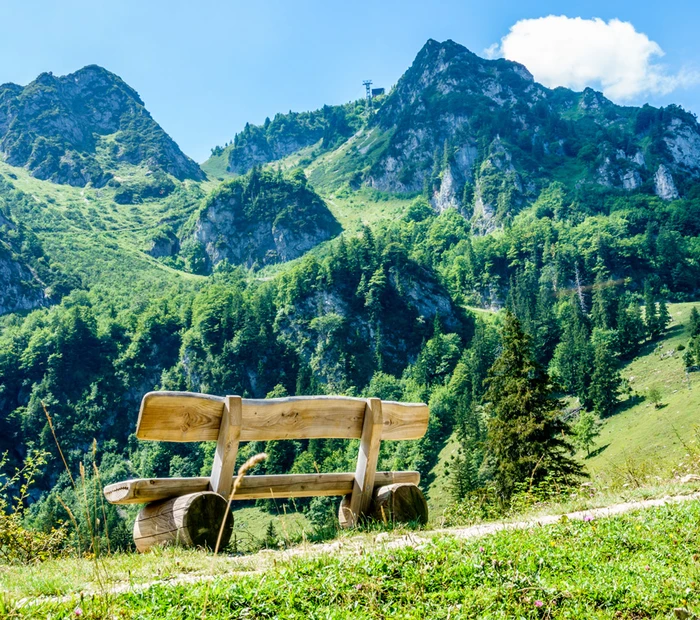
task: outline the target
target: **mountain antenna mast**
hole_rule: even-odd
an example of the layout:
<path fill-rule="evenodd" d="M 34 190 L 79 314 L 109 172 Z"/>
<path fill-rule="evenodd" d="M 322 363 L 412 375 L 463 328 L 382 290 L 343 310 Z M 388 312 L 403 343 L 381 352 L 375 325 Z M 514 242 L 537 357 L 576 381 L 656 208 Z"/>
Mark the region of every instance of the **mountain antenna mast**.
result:
<path fill-rule="evenodd" d="M 367 106 L 368 110 L 371 110 L 372 104 L 371 102 L 372 98 L 371 88 L 372 82 L 371 80 L 366 80 L 362 82 L 366 89 L 366 96 Z"/>

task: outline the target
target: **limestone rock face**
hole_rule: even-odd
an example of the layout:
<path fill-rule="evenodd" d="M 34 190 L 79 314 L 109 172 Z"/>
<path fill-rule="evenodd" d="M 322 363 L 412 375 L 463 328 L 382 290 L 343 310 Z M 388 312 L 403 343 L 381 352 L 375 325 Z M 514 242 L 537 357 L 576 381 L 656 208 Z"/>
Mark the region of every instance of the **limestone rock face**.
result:
<path fill-rule="evenodd" d="M 672 200 L 678 198 L 679 194 L 672 176 L 666 165 L 660 164 L 654 176 L 655 192 L 658 197 L 664 200 Z"/>
<path fill-rule="evenodd" d="M 185 242 L 198 244 L 205 249 L 209 270 L 224 260 L 234 265 L 244 265 L 248 267 L 260 267 L 297 258 L 318 244 L 340 233 L 341 227 L 320 197 L 299 177 L 295 180 L 290 180 L 269 172 L 261 172 L 256 169 L 247 176 L 223 184 L 208 197 L 198 215 L 192 233 Z"/>
<path fill-rule="evenodd" d="M 117 76 L 94 64 L 66 76 L 58 77 L 46 72 L 24 88 L 14 84 L 0 85 L 0 154 L 10 165 L 26 167 L 36 178 L 74 186 L 103 185 L 111 176 L 111 170 L 123 162 L 165 172 L 179 179 L 204 179 L 204 174 L 196 163 L 182 153 L 178 146 L 152 118 L 137 93 Z"/>
<path fill-rule="evenodd" d="M 0 315 L 15 312 L 24 312 L 48 305 L 48 300 L 42 284 L 29 267 L 16 260 L 0 244 Z"/>

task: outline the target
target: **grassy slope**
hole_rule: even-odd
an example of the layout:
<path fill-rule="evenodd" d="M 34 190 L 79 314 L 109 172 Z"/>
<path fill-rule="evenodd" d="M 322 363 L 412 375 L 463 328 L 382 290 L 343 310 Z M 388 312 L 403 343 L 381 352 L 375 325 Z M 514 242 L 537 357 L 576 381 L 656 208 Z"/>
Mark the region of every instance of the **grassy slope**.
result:
<path fill-rule="evenodd" d="M 229 560 L 229 570 L 260 569 L 265 572 L 224 577 L 227 559 L 219 558 L 212 571 L 220 576 L 214 581 L 156 585 L 144 591 L 16 607 L 16 589 L 0 598 L 0 610 L 7 617 L 69 617 L 79 605 L 84 618 L 140 617 L 145 618 L 438 618 L 511 617 L 624 618 L 671 617 L 674 607 L 700 612 L 698 541 L 700 537 L 700 501 L 590 521 L 560 520 L 556 525 L 499 532 L 480 540 L 456 539 L 444 532 L 419 545 L 392 548 L 375 541 L 372 553 L 335 552 L 312 556 L 254 558 L 244 567 Z M 168 551 L 155 558 L 151 568 L 163 566 L 163 574 L 171 575 L 176 552 Z M 183 555 L 187 572 L 197 568 L 195 551 Z"/>
<path fill-rule="evenodd" d="M 599 453 L 585 461 L 592 475 L 606 478 L 623 476 L 632 484 L 634 475 L 666 474 L 681 462 L 687 451 L 684 443 L 689 444 L 695 440 L 695 429 L 700 423 L 700 373 L 691 373 L 689 390 L 682 360 L 682 353 L 677 353 L 672 357 L 661 360 L 655 345 L 646 347 L 643 353 L 623 368 L 622 375 L 630 380 L 630 387 L 639 394 L 644 395 L 650 387 L 659 387 L 663 396 L 663 408 L 657 409 L 647 401 L 640 400 L 627 408 L 623 405 L 620 412 L 604 422 L 601 435 L 597 440 Z M 669 304 L 669 310 L 673 319 L 666 336 L 660 341 L 664 354 L 681 344 L 687 345 L 689 337 L 687 330 L 689 313 L 692 307 L 698 303 Z"/>
<path fill-rule="evenodd" d="M 188 212 L 172 213 L 166 200 L 156 200 L 137 205 L 119 205 L 113 201 L 114 189 L 75 188 L 34 179 L 24 169 L 12 167 L 0 162 L 0 172 L 8 176 L 16 188 L 35 199 L 37 205 L 29 211 L 14 214 L 18 219 L 37 234 L 48 256 L 66 271 L 80 275 L 84 286 L 92 291 L 97 298 L 108 299 L 116 306 L 130 306 L 173 289 L 191 288 L 204 279 L 169 268 L 145 253 L 150 237 L 166 218 L 174 217 L 185 218 Z M 137 179 L 144 171 L 131 167 L 121 172 L 123 178 Z M 128 282 L 124 280 L 124 273 L 129 273 Z"/>
<path fill-rule="evenodd" d="M 618 413 L 604 421 L 590 459 L 579 453 L 596 487 L 625 484 L 635 486 L 652 476 L 668 477 L 676 473 L 688 473 L 686 459 L 689 447 L 694 451 L 700 449 L 696 427 L 700 430 L 700 373 L 691 373 L 689 390 L 681 352 L 662 360 L 655 347 L 660 343 L 662 352 L 666 353 L 681 344 L 687 345 L 689 339 L 688 320 L 692 306 L 700 307 L 698 303 L 669 304 L 669 311 L 673 319 L 664 338 L 644 349 L 640 355 L 622 368 L 622 375 L 629 380 L 633 391 L 643 396 L 650 387 L 658 387 L 663 395 L 663 406 L 659 409 L 641 398 L 623 402 Z M 432 521 L 437 523 L 450 502 L 449 481 L 445 472 L 449 470 L 449 460 L 458 447 L 456 437 L 452 436 L 442 449 L 437 463 L 432 472 L 434 479 L 429 489 L 429 504 Z M 495 315 L 482 311 L 480 315 L 489 318 Z"/>

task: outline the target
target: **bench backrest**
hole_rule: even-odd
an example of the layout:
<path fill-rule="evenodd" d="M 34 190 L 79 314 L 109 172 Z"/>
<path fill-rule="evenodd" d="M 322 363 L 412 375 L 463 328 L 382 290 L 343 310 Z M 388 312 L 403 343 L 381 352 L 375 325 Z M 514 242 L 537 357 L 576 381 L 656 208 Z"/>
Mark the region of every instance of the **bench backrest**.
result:
<path fill-rule="evenodd" d="M 330 438 L 361 439 L 356 468 L 353 474 L 347 524 L 352 525 L 368 509 L 377 477 L 376 470 L 381 440 L 408 440 L 421 438 L 427 430 L 429 411 L 425 404 L 330 396 L 294 397 L 271 399 L 244 399 L 238 396 L 221 397 L 183 392 L 150 392 L 142 400 L 136 434 L 139 439 L 183 442 L 218 441 L 209 483 L 209 489 L 228 498 L 231 492 L 239 441 Z M 349 474 L 318 474 L 310 479 L 308 475 L 249 477 L 252 494 L 258 488 L 274 492 L 273 485 L 279 490 L 289 481 L 288 496 L 331 494 L 349 489 Z M 155 480 L 148 484 L 162 487 L 164 482 Z"/>
<path fill-rule="evenodd" d="M 259 441 L 285 439 L 305 439 L 328 438 L 360 439 L 368 399 L 333 396 L 302 396 L 270 399 L 241 399 L 240 441 Z M 139 439 L 182 442 L 218 441 L 226 398 L 187 392 L 149 392 L 142 400 L 136 434 Z M 383 420 L 381 440 L 408 440 L 421 438 L 426 432 L 429 414 L 426 404 L 381 401 Z"/>

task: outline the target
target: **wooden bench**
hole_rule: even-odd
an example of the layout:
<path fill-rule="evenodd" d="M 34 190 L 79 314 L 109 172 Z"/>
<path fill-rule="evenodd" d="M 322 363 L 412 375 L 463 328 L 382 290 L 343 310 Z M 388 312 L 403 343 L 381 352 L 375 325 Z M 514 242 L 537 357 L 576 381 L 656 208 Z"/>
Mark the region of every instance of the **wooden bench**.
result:
<path fill-rule="evenodd" d="M 318 496 L 347 496 L 341 504 L 340 521 L 346 527 L 356 525 L 360 518 L 369 514 L 375 489 L 396 485 L 391 489 L 406 488 L 411 496 L 418 494 L 419 473 L 411 471 L 376 472 L 381 440 L 417 440 L 426 433 L 429 413 L 426 404 L 407 403 L 333 396 L 294 397 L 271 399 L 244 399 L 238 396 L 221 397 L 183 392 L 150 392 L 143 397 L 136 432 L 137 439 L 183 442 L 217 441 L 211 476 L 195 478 L 134 479 L 105 486 L 104 495 L 113 504 L 145 503 L 134 524 L 134 540 L 138 549 L 143 551 L 155 545 L 176 542 L 181 544 L 213 547 L 226 511 L 234 480 L 234 469 L 240 441 L 258 441 L 329 438 L 360 439 L 360 447 L 355 472 L 244 476 L 232 499 L 283 498 Z M 222 542 L 226 543 L 231 532 L 233 522 L 229 517 Z M 427 505 L 421 509 L 421 519 L 427 519 Z M 392 508 L 389 504 L 383 516 L 391 518 Z"/>

